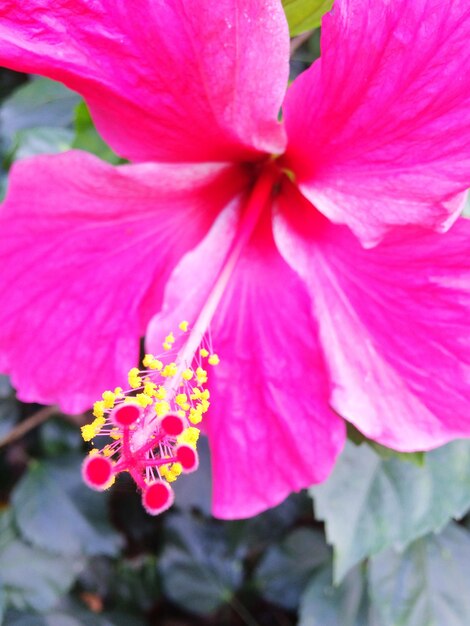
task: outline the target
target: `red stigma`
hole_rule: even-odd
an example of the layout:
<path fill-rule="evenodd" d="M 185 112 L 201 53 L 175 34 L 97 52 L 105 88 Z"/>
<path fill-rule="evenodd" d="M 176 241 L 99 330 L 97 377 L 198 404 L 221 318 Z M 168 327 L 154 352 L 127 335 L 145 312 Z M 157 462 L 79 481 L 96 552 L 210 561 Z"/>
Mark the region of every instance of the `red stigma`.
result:
<path fill-rule="evenodd" d="M 167 435 L 174 437 L 178 436 L 184 431 L 185 427 L 184 422 L 182 418 L 175 414 L 167 414 L 161 421 L 161 426 Z"/>
<path fill-rule="evenodd" d="M 84 461 L 82 467 L 82 473 L 85 483 L 92 488 L 98 490 L 106 489 L 113 477 L 113 463 L 108 459 L 97 454 L 96 455 L 88 456 Z"/>
<path fill-rule="evenodd" d="M 124 427 L 132 425 L 141 415 L 142 411 L 137 405 L 133 404 L 129 404 L 125 405 L 122 405 L 113 411 L 112 416 L 112 420 L 117 426 Z"/>
<path fill-rule="evenodd" d="M 184 472 L 187 473 L 194 471 L 198 468 L 199 461 L 197 453 L 193 448 L 187 445 L 181 445 L 177 448 L 176 453 L 177 460 L 181 465 Z"/>
<path fill-rule="evenodd" d="M 174 500 L 174 494 L 172 489 L 166 482 L 160 481 L 155 481 L 148 486 L 143 493 L 142 498 L 142 503 L 147 512 L 152 515 L 156 515 L 164 511 L 170 507 Z"/>

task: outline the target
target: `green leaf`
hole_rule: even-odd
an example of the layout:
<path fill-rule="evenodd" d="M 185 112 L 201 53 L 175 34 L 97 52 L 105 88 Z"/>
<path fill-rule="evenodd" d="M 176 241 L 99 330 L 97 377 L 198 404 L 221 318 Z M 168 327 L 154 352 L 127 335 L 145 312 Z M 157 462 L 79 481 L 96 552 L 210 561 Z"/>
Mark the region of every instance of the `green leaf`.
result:
<path fill-rule="evenodd" d="M 11 510 L 7 508 L 0 511 L 0 552 L 6 548 L 18 538 L 18 533 L 16 528 L 15 528 L 13 519 L 11 514 Z"/>
<path fill-rule="evenodd" d="M 143 561 L 139 559 L 137 562 L 124 561 L 120 563 L 114 572 L 113 579 L 110 581 L 111 587 L 108 592 L 115 600 L 113 605 L 128 609 L 136 609 L 141 612 L 150 610 L 157 602 L 161 594 L 161 582 L 158 575 L 156 564 L 156 558 L 152 556 L 147 556 Z"/>
<path fill-rule="evenodd" d="M 10 626 L 85 626 L 84 622 L 76 619 L 60 612 L 50 614 L 42 615 L 31 613 L 21 613 L 12 611 L 7 614 L 8 624 Z M 98 621 L 90 621 L 87 626 L 98 626 Z"/>
<path fill-rule="evenodd" d="M 84 102 L 80 102 L 75 109 L 75 137 L 73 141 L 73 148 L 85 150 L 96 155 L 102 159 L 113 164 L 118 164 L 123 162 L 102 139 L 96 130 L 88 109 Z"/>
<path fill-rule="evenodd" d="M 39 435 L 41 443 L 41 450 L 47 456 L 56 456 L 70 452 L 74 452 L 81 451 L 83 447 L 83 440 L 78 429 L 75 425 L 60 417 L 47 420 L 41 427 L 39 431 Z"/>
<path fill-rule="evenodd" d="M 421 467 L 392 458 L 388 460 L 382 458 L 368 446 L 347 445 L 327 483 L 313 487 L 310 492 L 314 499 L 317 518 L 325 521 L 328 541 L 335 547 L 335 579 L 339 581 L 349 569 L 364 558 L 377 553 L 394 545 L 405 547 L 414 540 L 432 531 L 438 532 L 453 518 L 460 519 L 470 507 L 470 441 L 458 441 L 426 454 L 425 464 Z"/>
<path fill-rule="evenodd" d="M 93 492 L 82 483 L 80 471 L 80 458 L 74 455 L 42 463 L 35 462 L 17 485 L 12 497 L 13 512 L 17 523 L 24 537 L 34 545 L 62 555 L 97 555 L 102 554 L 112 556 L 117 554 L 121 542 L 120 537 L 112 528 L 107 520 L 107 495 Z"/>
<path fill-rule="evenodd" d="M 402 554 L 390 550 L 372 559 L 370 570 L 370 595 L 380 615 L 383 626 L 468 626 L 470 613 L 470 595 L 468 591 L 468 582 L 470 578 L 470 533 L 455 524 L 451 523 L 439 536 L 430 535 L 415 542 Z"/>
<path fill-rule="evenodd" d="M 295 36 L 312 29 L 320 26 L 323 15 L 330 10 L 333 4 L 333 0 L 283 0 L 283 5 L 289 26 L 290 35 Z"/>
<path fill-rule="evenodd" d="M 124 614 L 107 613 L 97 614 L 86 611 L 81 608 L 72 606 L 71 608 L 62 609 L 49 613 L 40 615 L 36 614 L 13 611 L 8 612 L 7 617 L 8 623 L 4 626 L 112 626 L 145 626 L 144 622 L 138 618 Z"/>
<path fill-rule="evenodd" d="M 73 130 L 61 128 L 42 127 L 22 130 L 16 133 L 11 150 L 7 154 L 5 158 L 5 162 L 7 166 L 17 160 L 41 154 L 55 154 L 71 149 L 73 138 Z"/>
<path fill-rule="evenodd" d="M 2 375 L 0 373 L 0 399 L 3 399 L 2 400 L 6 398 L 13 397 L 13 391 L 11 386 L 9 380 L 8 376 Z"/>
<path fill-rule="evenodd" d="M 5 611 L 6 607 L 6 594 L 2 586 L 0 586 L 0 625 L 3 624 Z M 2 584 L 0 578 L 0 585 Z"/>
<path fill-rule="evenodd" d="M 19 407 L 14 397 L 0 397 L 0 438 L 7 436 L 13 428 L 19 417 Z"/>
<path fill-rule="evenodd" d="M 0 564 L 1 582 L 6 595 L 8 604 L 20 610 L 31 609 L 38 611 L 46 611 L 52 608 L 63 594 L 68 591 L 83 565 L 80 559 L 76 557 L 67 559 L 36 548 L 29 545 L 18 536 L 14 527 L 11 515 L 7 512 L 0 515 Z M 55 525 L 51 520 L 51 526 Z"/>
<path fill-rule="evenodd" d="M 348 574 L 341 585 L 335 587 L 332 582 L 332 569 L 330 564 L 319 570 L 311 579 L 302 597 L 300 605 L 298 626 L 379 626 L 376 614 L 370 605 L 367 590 L 367 581 L 364 568 L 357 567 Z"/>
<path fill-rule="evenodd" d="M 202 437 L 198 444 L 199 466 L 197 471 L 185 476 L 183 480 L 179 480 L 174 483 L 175 501 L 178 508 L 184 511 L 190 511 L 196 508 L 206 515 L 210 517 L 212 505 L 212 476 L 208 441 L 206 437 Z"/>
<path fill-rule="evenodd" d="M 330 556 L 330 552 L 321 534 L 309 528 L 299 528 L 292 531 L 280 545 L 273 545 L 264 555 L 255 572 L 255 582 L 263 598 L 284 608 L 293 610 L 297 609 L 301 593 L 309 580 L 314 570 L 327 561 Z"/>
<path fill-rule="evenodd" d="M 384 460 L 389 460 L 393 458 L 403 461 L 413 463 L 419 467 L 423 466 L 425 462 L 426 454 L 425 452 L 403 453 L 396 451 L 376 443 L 372 441 L 367 441 L 368 445 L 373 448 L 378 455 Z"/>
<path fill-rule="evenodd" d="M 0 130 L 2 135 L 8 143 L 12 142 L 16 133 L 21 130 L 42 127 L 64 128 L 72 124 L 74 107 L 80 100 L 79 96 L 61 84 L 44 78 L 38 78 L 20 87 L 8 98 L 4 102 L 0 108 Z"/>
<path fill-rule="evenodd" d="M 7 185 L 7 175 L 5 171 L 1 170 L 0 171 L 0 202 L 4 202 L 3 201 L 6 195 Z M 1 153 L 0 155 L 0 160 L 1 158 Z"/>
<path fill-rule="evenodd" d="M 281 542 L 290 528 L 294 526 L 297 520 L 311 514 L 311 501 L 305 492 L 292 494 L 280 504 L 251 518 L 224 523 L 225 527 L 230 534 L 230 541 L 253 556 L 260 555 L 272 544 Z"/>
<path fill-rule="evenodd" d="M 107 604 L 119 610 L 142 613 L 151 610 L 161 598 L 161 583 L 157 568 L 157 557 L 152 554 L 142 554 L 129 559 L 113 560 L 102 557 L 92 559 L 81 574 L 79 582 L 82 589 L 106 597 Z"/>
<path fill-rule="evenodd" d="M 242 581 L 242 556 L 239 551 L 230 546 L 223 525 L 214 522 L 202 521 L 182 515 L 171 515 L 166 517 L 165 547 L 160 560 L 160 569 L 166 595 L 174 602 L 190 612 L 203 615 L 210 614 L 230 600 Z"/>
<path fill-rule="evenodd" d="M 395 458 L 411 462 L 419 466 L 423 465 L 425 461 L 425 453 L 423 452 L 402 453 L 386 447 L 371 440 L 366 437 L 350 423 L 348 422 L 346 426 L 348 439 L 357 445 L 366 444 L 373 448 L 379 456 L 386 460 L 393 458 Z"/>

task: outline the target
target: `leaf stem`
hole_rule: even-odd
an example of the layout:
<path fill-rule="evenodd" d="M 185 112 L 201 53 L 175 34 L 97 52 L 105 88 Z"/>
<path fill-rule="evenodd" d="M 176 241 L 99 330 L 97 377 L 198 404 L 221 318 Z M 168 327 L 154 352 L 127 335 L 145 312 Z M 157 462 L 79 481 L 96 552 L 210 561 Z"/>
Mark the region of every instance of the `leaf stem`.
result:
<path fill-rule="evenodd" d="M 16 426 L 4 437 L 0 441 L 0 448 L 4 447 L 16 441 L 25 435 L 30 431 L 46 421 L 51 417 L 59 412 L 58 407 L 54 406 L 44 407 L 21 422 Z"/>

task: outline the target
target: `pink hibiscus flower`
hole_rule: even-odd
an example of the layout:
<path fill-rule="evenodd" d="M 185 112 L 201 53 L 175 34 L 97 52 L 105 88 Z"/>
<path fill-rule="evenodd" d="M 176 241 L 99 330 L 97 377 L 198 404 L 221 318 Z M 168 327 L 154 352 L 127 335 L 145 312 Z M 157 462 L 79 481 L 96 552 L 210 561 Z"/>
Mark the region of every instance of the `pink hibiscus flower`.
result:
<path fill-rule="evenodd" d="M 442 236 L 457 218 L 470 177 L 470 88 L 468 78 L 470 15 L 467 0 L 338 0 L 322 26 L 322 57 L 287 89 L 289 38 L 280 0 L 140 0 L 136 3 L 112 0 L 4 0 L 0 9 L 0 63 L 16 70 L 44 74 L 83 94 L 101 134 L 118 153 L 135 163 L 115 168 L 78 151 L 19 162 L 12 170 L 7 199 L 0 212 L 1 250 L 0 370 L 10 374 L 22 400 L 56 403 L 72 413 L 87 408 L 104 388 L 123 383 L 128 368 L 138 362 L 139 338 L 147 331 L 148 350 L 156 350 L 167 331 L 186 318 L 193 326 L 188 355 L 209 327 L 221 362 L 211 377 L 211 412 L 206 425 L 212 451 L 215 514 L 226 518 L 249 516 L 277 503 L 292 491 L 326 479 L 345 440 L 344 416 L 370 438 L 402 451 L 431 448 L 470 433 L 468 409 L 470 373 L 470 222 L 459 220 Z M 146 507 L 157 510 L 163 494 L 151 492 Z M 109 468 L 95 468 L 104 481 Z M 284 123 L 277 122 L 282 103 Z"/>

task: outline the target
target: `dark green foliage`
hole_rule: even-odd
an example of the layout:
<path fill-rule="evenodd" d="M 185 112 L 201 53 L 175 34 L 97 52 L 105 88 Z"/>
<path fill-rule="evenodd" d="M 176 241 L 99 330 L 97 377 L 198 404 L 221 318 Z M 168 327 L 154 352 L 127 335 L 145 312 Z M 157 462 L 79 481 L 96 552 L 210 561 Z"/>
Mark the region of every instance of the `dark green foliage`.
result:
<path fill-rule="evenodd" d="M 317 517 L 325 521 L 328 539 L 336 549 L 335 575 L 339 581 L 349 569 L 363 559 L 392 546 L 405 547 L 416 539 L 432 531 L 440 532 L 452 518 L 462 518 L 470 507 L 470 441 L 457 441 L 427 454 L 425 463 L 420 466 L 395 457 L 385 458 L 367 446 L 350 444 L 346 448 L 329 480 L 323 484 L 312 488 L 311 492 L 315 501 Z"/>

